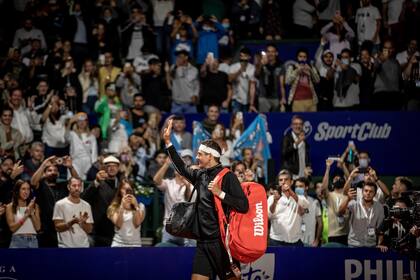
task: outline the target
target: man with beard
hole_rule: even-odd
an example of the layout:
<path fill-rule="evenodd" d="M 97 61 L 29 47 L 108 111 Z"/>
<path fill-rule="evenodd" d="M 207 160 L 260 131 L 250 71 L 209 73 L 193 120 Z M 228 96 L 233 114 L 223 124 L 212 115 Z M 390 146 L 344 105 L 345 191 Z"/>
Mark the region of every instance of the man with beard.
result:
<path fill-rule="evenodd" d="M 9 107 L 5 107 L 2 111 L 0 119 L 0 156 L 10 155 L 15 157 L 15 158 L 19 157 L 19 146 L 24 143 L 24 139 L 18 129 L 12 127 L 13 115 L 14 114 L 13 109 Z"/>
<path fill-rule="evenodd" d="M 53 220 L 58 234 L 58 243 L 60 248 L 89 247 L 88 233 L 91 233 L 93 227 L 93 223 L 91 207 L 88 203 L 80 198 L 81 193 L 83 189 L 83 183 L 81 179 L 76 177 L 71 177 L 68 182 L 68 186 L 69 196 L 57 201 L 54 208 Z"/>
<path fill-rule="evenodd" d="M 350 213 L 350 229 L 348 239 L 348 243 L 349 247 L 376 247 L 377 230 L 384 220 L 384 208 L 380 203 L 374 200 L 377 188 L 376 184 L 365 182 L 362 190 L 363 196 L 361 201 L 357 201 L 356 198 L 357 192 L 353 189 L 349 191 L 345 199 L 340 203 L 339 214 L 343 215 L 348 209 Z"/>
<path fill-rule="evenodd" d="M 6 205 L 12 201 L 12 192 L 14 185 L 15 180 L 18 178 L 23 171 L 23 166 L 18 163 L 14 164 L 12 157 L 6 157 L 1 160 L 0 169 L 0 248 L 8 248 L 10 243 L 11 235 L 6 219 L 6 215 L 5 213 L 6 209 Z"/>
<path fill-rule="evenodd" d="M 110 247 L 114 234 L 114 225 L 107 217 L 107 209 L 114 197 L 119 185 L 120 180 L 118 175 L 119 171 L 120 161 L 113 156 L 108 156 L 103 161 L 105 168 L 97 173 L 96 178 L 85 191 L 82 195 L 82 198 L 88 202 L 92 206 L 93 212 L 93 218 L 95 222 L 93 230 L 93 239 L 95 247 Z"/>
<path fill-rule="evenodd" d="M 237 178 L 232 172 L 228 172 L 220 182 L 213 182 L 223 168 L 220 163 L 221 149 L 217 143 L 212 140 L 203 141 L 200 146 L 197 153 L 198 169 L 194 169 L 188 168 L 181 158 L 172 144 L 170 138 L 173 122 L 171 118 L 163 136 L 168 153 L 178 172 L 196 187 L 197 191 L 196 219 L 198 226 L 197 233 L 198 237 L 196 254 L 193 262 L 192 279 L 208 279 L 217 274 L 220 279 L 237 279 L 239 263 L 234 260 L 231 266 L 228 255 L 220 237 L 220 232 L 219 223 L 215 208 L 215 199 L 221 199 L 222 205 L 225 213 L 229 216 L 229 209 L 234 209 L 241 213 L 247 213 L 249 206 L 248 201 Z"/>
<path fill-rule="evenodd" d="M 44 144 L 40 142 L 33 142 L 30 147 L 29 151 L 30 157 L 24 161 L 24 172 L 22 176 L 24 180 L 30 180 L 31 178 L 39 167 L 44 159 Z"/>
<path fill-rule="evenodd" d="M 59 175 L 57 165 L 60 164 L 69 169 L 70 173 L 72 177 L 78 177 L 78 175 L 72 164 L 72 159 L 68 156 L 61 158 L 57 158 L 56 156 L 52 156 L 43 161 L 41 165 L 34 174 L 31 180 L 31 184 L 35 190 L 36 201 L 40 207 L 42 230 L 41 234 L 39 236 L 39 243 L 40 247 L 57 247 L 57 235 L 53 221 L 53 212 L 55 203 L 68 195 L 68 190 L 65 182 L 58 182 L 57 179 Z"/>

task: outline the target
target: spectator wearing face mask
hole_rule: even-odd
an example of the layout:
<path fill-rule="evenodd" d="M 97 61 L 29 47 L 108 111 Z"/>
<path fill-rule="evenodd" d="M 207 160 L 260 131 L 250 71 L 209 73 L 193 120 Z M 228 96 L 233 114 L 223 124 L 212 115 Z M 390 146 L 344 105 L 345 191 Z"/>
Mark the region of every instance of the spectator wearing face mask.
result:
<path fill-rule="evenodd" d="M 332 67 L 335 69 L 334 82 L 334 90 L 333 105 L 335 110 L 352 110 L 356 109 L 360 102 L 359 97 L 360 90 L 358 82 L 361 75 L 362 74 L 360 64 L 352 62 L 352 54 L 349 49 L 345 49 L 341 51 L 341 57 L 335 61 L 335 65 Z"/>
<path fill-rule="evenodd" d="M 377 186 L 375 193 L 374 200 L 379 202 L 383 204 L 385 201 L 385 199 L 390 193 L 387 187 L 380 179 L 376 173 L 376 171 L 371 167 L 370 162 L 369 154 L 365 151 L 361 151 L 358 155 L 358 167 L 352 170 L 348 178 L 344 188 L 344 192 L 347 193 L 350 187 L 357 188 L 356 197 L 357 201 L 361 200 L 363 195 L 361 187 L 364 184 L 373 184 Z"/>
<path fill-rule="evenodd" d="M 315 90 L 315 84 L 319 83 L 320 79 L 316 68 L 308 63 L 309 55 L 307 49 L 299 49 L 296 54 L 297 62 L 289 66 L 286 73 L 286 84 L 290 85 L 291 87 L 288 98 L 288 104 L 292 106 L 292 112 L 316 112 L 318 100 Z"/>
<path fill-rule="evenodd" d="M 356 190 L 350 190 L 344 200 L 340 203 L 339 214 L 342 215 L 348 210 L 350 214 L 350 227 L 348 239 L 348 243 L 349 247 L 376 247 L 377 231 L 379 227 L 382 223 L 384 218 L 384 207 L 378 202 L 374 201 L 374 197 L 377 189 L 376 185 L 371 183 L 364 183 L 362 190 L 362 201 L 356 201 Z"/>
<path fill-rule="evenodd" d="M 348 213 L 344 211 L 343 213 L 339 213 L 340 206 L 346 198 L 344 194 L 343 189 L 345 182 L 344 178 L 337 175 L 333 177 L 332 183 L 333 191 L 329 191 L 330 171 L 333 161 L 329 159 L 326 162 L 326 168 L 322 183 L 322 190 L 325 194 L 326 205 L 328 214 L 328 223 L 323 225 L 328 228 L 328 243 L 337 243 L 347 247 L 349 227 L 348 226 Z"/>
<path fill-rule="evenodd" d="M 305 211 L 303 217 L 301 229 L 303 234 L 303 242 L 306 246 L 317 247 L 321 245 L 321 239 L 323 224 L 322 225 L 321 209 L 320 204 L 318 200 L 308 195 L 309 184 L 309 180 L 305 178 L 298 178 L 295 182 L 295 194 L 303 196 L 308 200 L 308 207 Z"/>
<path fill-rule="evenodd" d="M 316 52 L 315 57 L 315 65 L 319 73 L 320 77 L 320 81 L 318 89 L 318 103 L 317 107 L 318 111 L 332 111 L 332 103 L 334 92 L 334 70 L 333 68 L 334 56 L 331 50 L 325 48 L 327 41 L 322 36 L 320 44 Z"/>
<path fill-rule="evenodd" d="M 233 91 L 232 100 L 232 110 L 234 113 L 239 111 L 242 112 L 257 112 L 255 105 L 256 100 L 255 95 L 256 91 L 255 84 L 256 83 L 255 76 L 255 67 L 249 61 L 251 57 L 250 49 L 244 48 L 240 50 L 239 57 L 240 61 L 231 65 L 229 69 L 229 80 L 232 84 Z"/>

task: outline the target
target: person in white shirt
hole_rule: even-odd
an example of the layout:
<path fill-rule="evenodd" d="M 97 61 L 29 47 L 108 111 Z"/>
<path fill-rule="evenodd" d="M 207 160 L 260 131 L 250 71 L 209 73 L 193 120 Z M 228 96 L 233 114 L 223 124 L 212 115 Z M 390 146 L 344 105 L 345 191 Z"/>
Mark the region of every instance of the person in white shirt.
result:
<path fill-rule="evenodd" d="M 87 114 L 83 112 L 78 112 L 70 121 L 68 126 L 69 130 L 67 135 L 67 139 L 70 144 L 70 155 L 72 159 L 74 167 L 82 180 L 86 180 L 86 175 L 88 171 L 94 162 L 96 162 L 98 149 L 97 148 L 97 141 L 95 136 L 90 132 L 88 124 L 88 118 Z"/>
<path fill-rule="evenodd" d="M 379 11 L 376 7 L 372 6 L 370 0 L 362 0 L 362 7 L 356 11 L 356 16 L 355 20 L 357 27 L 357 35 L 359 46 L 361 46 L 364 41 L 371 41 L 374 45 L 379 46 L 380 40 L 379 34 L 381 23 L 381 16 Z"/>
<path fill-rule="evenodd" d="M 232 110 L 234 113 L 239 111 L 242 112 L 257 112 L 255 105 L 256 80 L 255 79 L 255 66 L 248 62 L 250 61 L 251 55 L 249 48 L 244 48 L 240 50 L 239 57 L 240 61 L 230 66 L 229 71 L 229 81 L 232 82 L 233 94 L 232 106 Z"/>
<path fill-rule="evenodd" d="M 23 94 L 21 89 L 17 88 L 12 90 L 9 101 L 9 105 L 13 110 L 13 114 L 12 127 L 16 129 L 20 132 L 24 139 L 24 143 L 27 144 L 31 143 L 34 137 L 31 125 L 33 122 L 33 118 L 30 110 L 23 105 Z"/>
<path fill-rule="evenodd" d="M 13 234 L 9 248 L 38 248 L 37 233 L 41 227 L 40 212 L 39 207 L 35 202 L 35 198 L 30 199 L 31 192 L 31 188 L 28 182 L 19 179 L 14 186 L 12 197 L 12 202 L 7 205 L 6 210 L 6 217 L 10 230 Z"/>
<path fill-rule="evenodd" d="M 300 38 L 308 38 L 313 36 L 312 32 L 314 24 L 314 18 L 316 15 L 316 8 L 315 3 L 305 0 L 298 0 L 294 2 L 293 9 L 293 20 L 294 26 L 293 33 L 295 37 Z"/>
<path fill-rule="evenodd" d="M 93 221 L 91 207 L 88 202 L 80 198 L 80 195 L 83 190 L 83 183 L 81 179 L 77 177 L 71 177 L 68 181 L 69 196 L 57 201 L 54 207 L 53 215 L 53 219 L 58 238 L 58 246 L 61 248 L 66 248 L 89 247 L 88 234 L 92 233 L 93 225 Z"/>
<path fill-rule="evenodd" d="M 298 195 L 303 195 L 308 201 L 309 205 L 307 209 L 305 209 L 305 213 L 303 216 L 302 227 L 301 227 L 303 235 L 303 242 L 306 246 L 317 247 L 321 245 L 322 231 L 323 229 L 321 208 L 320 204 L 318 200 L 312 197 L 308 196 L 309 183 L 308 179 L 302 177 L 295 180 L 295 193 Z"/>
<path fill-rule="evenodd" d="M 302 228 L 303 215 L 305 211 L 309 206 L 308 200 L 302 195 L 298 195 L 291 189 L 292 183 L 293 185 L 292 174 L 287 170 L 281 170 L 278 177 L 278 181 L 280 186 L 280 190 L 274 190 L 274 193 L 268 199 L 268 217 L 271 222 L 269 241 L 269 246 L 303 246 L 302 239 L 303 239 Z"/>
<path fill-rule="evenodd" d="M 192 194 L 193 186 L 182 177 L 179 173 L 175 172 L 175 178 L 169 179 L 164 179 L 165 174 L 171 165 L 171 161 L 169 157 L 166 160 L 166 161 L 155 175 L 153 179 L 158 189 L 164 192 L 164 204 L 165 210 L 164 215 L 162 235 L 161 243 L 169 243 L 174 244 L 180 246 L 188 246 L 192 245 L 191 240 L 174 236 L 166 232 L 165 228 L 166 222 L 169 217 L 172 208 L 174 204 L 179 202 L 188 201 Z M 190 200 L 194 201 L 193 199 Z"/>
<path fill-rule="evenodd" d="M 32 39 L 36 39 L 40 40 L 42 49 L 46 49 L 48 47 L 47 46 L 43 32 L 39 29 L 33 27 L 32 19 L 30 18 L 26 18 L 28 19 L 25 19 L 23 27 L 17 30 L 16 30 L 13 41 L 13 47 L 20 49 L 22 53 L 27 53 L 30 49 L 30 44 L 32 40 Z"/>
<path fill-rule="evenodd" d="M 107 211 L 107 217 L 111 220 L 115 227 L 115 232 L 111 246 L 112 247 L 141 247 L 141 224 L 144 220 L 145 216 L 145 207 L 142 203 L 138 203 L 136 198 L 134 195 L 134 191 L 132 185 L 125 179 L 120 182 L 119 187 L 112 202 Z"/>
<path fill-rule="evenodd" d="M 403 71 L 406 67 L 408 65 L 409 61 L 412 57 L 413 56 L 420 56 L 420 54 L 418 51 L 418 43 L 416 39 L 411 39 L 408 43 L 407 49 L 397 54 L 396 58 L 400 65 Z"/>

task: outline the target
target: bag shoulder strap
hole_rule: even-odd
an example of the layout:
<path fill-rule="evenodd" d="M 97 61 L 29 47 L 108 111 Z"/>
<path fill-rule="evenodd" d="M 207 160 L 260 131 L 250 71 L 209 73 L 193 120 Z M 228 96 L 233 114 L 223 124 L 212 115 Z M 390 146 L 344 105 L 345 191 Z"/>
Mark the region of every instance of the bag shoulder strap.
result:
<path fill-rule="evenodd" d="M 225 235 L 225 230 L 224 225 L 228 224 L 227 223 L 227 220 L 223 209 L 221 200 L 218 196 L 214 195 L 214 199 L 217 213 L 218 213 L 219 224 L 221 233 L 222 235 L 222 239 Z M 214 180 L 215 183 L 218 184 L 222 182 L 224 176 L 229 172 L 229 168 L 224 168 L 217 174 Z"/>

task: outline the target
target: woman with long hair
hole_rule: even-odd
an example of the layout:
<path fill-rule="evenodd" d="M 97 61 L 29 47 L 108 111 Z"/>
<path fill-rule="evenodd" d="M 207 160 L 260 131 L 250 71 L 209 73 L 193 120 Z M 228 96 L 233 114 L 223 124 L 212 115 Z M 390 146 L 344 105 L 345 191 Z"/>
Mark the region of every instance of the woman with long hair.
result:
<path fill-rule="evenodd" d="M 145 217 L 145 208 L 143 204 L 138 203 L 134 195 L 134 191 L 132 186 L 128 180 L 124 179 L 121 181 L 117 192 L 107 211 L 107 217 L 112 221 L 115 226 L 115 233 L 111 247 L 141 247 L 141 224 Z"/>
<path fill-rule="evenodd" d="M 355 38 L 355 33 L 342 16 L 337 14 L 333 17 L 332 21 L 321 29 L 321 34 L 326 40 L 329 43 L 331 52 L 333 53 L 334 59 L 336 59 L 343 49 L 351 49 L 351 41 Z"/>
<path fill-rule="evenodd" d="M 94 111 L 94 106 L 98 98 L 99 85 L 95 69 L 95 65 L 91 59 L 86 59 L 81 72 L 78 76 L 78 78 L 82 88 L 83 96 L 82 100 L 83 104 L 82 105 L 83 111 L 89 114 Z"/>
<path fill-rule="evenodd" d="M 217 124 L 212 132 L 211 139 L 215 141 L 221 148 L 222 150 L 222 154 L 220 158 L 220 163 L 224 166 L 230 166 L 231 161 L 233 158 L 233 145 L 231 141 L 226 139 L 226 135 L 225 128 L 221 123 Z"/>
<path fill-rule="evenodd" d="M 30 197 L 31 193 L 31 188 L 28 182 L 22 180 L 18 180 L 14 187 L 12 195 L 12 202 L 7 205 L 6 210 L 6 214 L 7 222 L 12 233 L 13 233 L 9 248 L 38 248 L 37 233 L 41 227 L 39 206 L 35 202 L 35 197 L 31 199 Z"/>
<path fill-rule="evenodd" d="M 42 141 L 45 145 L 45 155 L 47 158 L 53 155 L 60 157 L 64 156 L 68 154 L 68 143 L 65 137 L 66 133 L 66 127 L 65 123 L 69 117 L 69 114 L 67 114 L 64 101 L 60 99 L 56 94 L 51 99 L 50 103 L 44 112 L 42 116 L 43 127 L 42 136 Z"/>
<path fill-rule="evenodd" d="M 72 159 L 74 168 L 77 172 L 82 180 L 86 180 L 86 175 L 88 171 L 94 162 L 96 162 L 98 154 L 96 138 L 90 131 L 89 128 L 88 118 L 87 114 L 83 112 L 79 112 L 70 120 L 68 128 L 69 130 L 67 138 L 70 144 L 70 152 L 69 154 Z"/>

